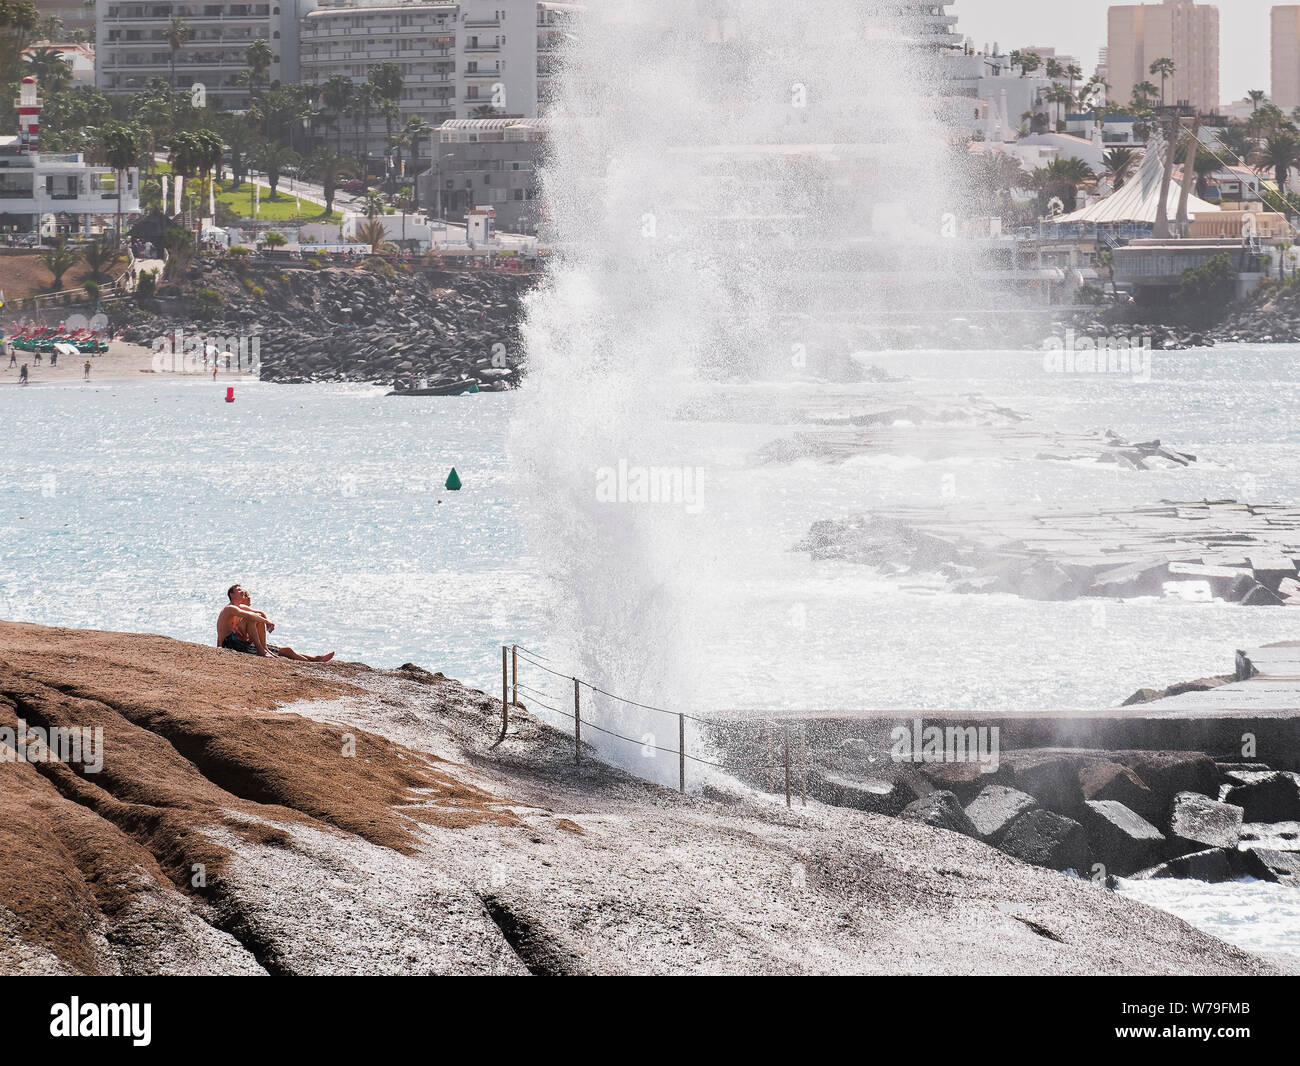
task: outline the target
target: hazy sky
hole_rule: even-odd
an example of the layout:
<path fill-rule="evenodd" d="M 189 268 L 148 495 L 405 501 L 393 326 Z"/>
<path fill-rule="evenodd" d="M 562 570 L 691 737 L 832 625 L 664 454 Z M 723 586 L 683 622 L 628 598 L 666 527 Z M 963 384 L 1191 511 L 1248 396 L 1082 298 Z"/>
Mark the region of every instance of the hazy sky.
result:
<path fill-rule="evenodd" d="M 1027 45 L 1056 47 L 1059 52 L 1079 56 L 1086 77 L 1094 73 L 1098 48 L 1106 44 L 1108 0 L 953 0 L 948 11 L 959 16 L 958 31 L 974 39 L 977 49 L 997 41 L 1005 51 Z M 1241 99 L 1249 88 L 1270 89 L 1269 11 L 1279 0 L 1219 0 L 1221 43 L 1221 104 Z"/>

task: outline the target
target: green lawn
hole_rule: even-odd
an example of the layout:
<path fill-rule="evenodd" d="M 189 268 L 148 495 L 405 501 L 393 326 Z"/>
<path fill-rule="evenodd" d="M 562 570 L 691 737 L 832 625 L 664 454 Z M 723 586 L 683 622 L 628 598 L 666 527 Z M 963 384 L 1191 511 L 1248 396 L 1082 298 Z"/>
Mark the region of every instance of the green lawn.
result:
<path fill-rule="evenodd" d="M 238 189 L 233 188 L 233 183 L 228 180 L 217 184 L 216 199 L 232 208 L 242 218 L 266 221 L 302 223 L 321 221 L 337 224 L 342 222 L 342 214 L 335 210 L 327 219 L 323 217 L 323 208 L 314 202 L 305 200 L 297 201 L 283 183 L 279 190 L 279 199 L 271 200 L 269 187 L 259 184 L 260 190 L 256 216 L 253 212 L 253 183 L 247 181 Z"/>
<path fill-rule="evenodd" d="M 322 215 L 323 207 L 312 201 L 295 199 L 288 187 L 289 179 L 285 178 L 280 186 L 277 200 L 270 199 L 270 188 L 264 184 L 258 183 L 260 190 L 257 214 L 253 214 L 253 182 L 245 181 L 237 190 L 231 179 L 216 182 L 216 200 L 226 204 L 243 219 L 254 219 L 258 221 L 303 224 L 311 222 L 342 223 L 342 214 L 336 210 L 327 218 Z M 159 162 L 156 167 L 159 174 L 171 172 L 170 164 Z"/>

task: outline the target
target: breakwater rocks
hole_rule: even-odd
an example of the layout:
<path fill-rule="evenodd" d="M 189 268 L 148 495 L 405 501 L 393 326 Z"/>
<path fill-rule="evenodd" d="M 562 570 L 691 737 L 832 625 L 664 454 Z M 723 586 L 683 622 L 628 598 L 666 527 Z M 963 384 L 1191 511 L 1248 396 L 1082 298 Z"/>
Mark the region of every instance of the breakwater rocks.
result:
<path fill-rule="evenodd" d="M 1267 289 L 1261 289 L 1249 302 L 1234 309 L 1214 331 L 1214 337 L 1221 343 L 1294 343 L 1300 340 L 1300 297 L 1292 286 L 1278 291 L 1270 281 Z"/>
<path fill-rule="evenodd" d="M 313 269 L 302 265 L 214 263 L 192 269 L 182 284 L 162 289 L 147 313 L 138 312 L 122 332 L 123 339 L 148 346 L 181 330 L 188 337 L 247 338 L 262 380 L 287 383 L 326 381 L 372 382 L 395 388 L 438 387 L 461 383 L 496 392 L 518 384 L 523 356 L 518 330 L 522 298 L 535 285 L 536 275 L 491 272 L 449 272 L 373 259 L 374 267 Z"/>
<path fill-rule="evenodd" d="M 1250 606 L 1300 605 L 1300 509 L 1279 505 L 1252 505 L 1223 501 L 1167 502 L 1148 507 L 1016 514 L 978 510 L 919 510 L 816 522 L 795 549 L 809 552 L 816 559 L 840 559 L 878 567 L 884 574 L 935 573 L 948 579 L 953 591 L 965 593 L 1010 593 L 1037 600 L 1069 600 L 1081 597 L 1128 598 L 1171 595 L 1190 601 L 1224 600 Z"/>
<path fill-rule="evenodd" d="M 999 751 L 997 728 L 950 720 L 894 722 L 885 719 L 820 718 L 798 723 L 802 735 L 792 776 L 795 801 L 805 786 L 809 798 L 829 804 L 917 822 L 977 839 L 1031 865 L 1069 872 L 1113 887 L 1115 877 L 1229 880 L 1245 876 L 1300 887 L 1300 774 L 1274 770 L 1261 761 L 1225 761 L 1197 751 L 1115 750 L 1051 747 Z M 788 736 L 744 722 L 715 727 L 727 767 L 767 791 L 781 792 L 783 752 Z"/>

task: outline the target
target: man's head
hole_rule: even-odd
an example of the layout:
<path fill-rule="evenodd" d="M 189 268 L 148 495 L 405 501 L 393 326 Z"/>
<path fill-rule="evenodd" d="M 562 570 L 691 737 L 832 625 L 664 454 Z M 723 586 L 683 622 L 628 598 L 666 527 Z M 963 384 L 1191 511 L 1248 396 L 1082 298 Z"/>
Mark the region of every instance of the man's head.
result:
<path fill-rule="evenodd" d="M 240 605 L 246 605 L 251 602 L 248 593 L 238 584 L 234 584 L 229 588 L 227 593 L 229 601 L 233 604 Z"/>

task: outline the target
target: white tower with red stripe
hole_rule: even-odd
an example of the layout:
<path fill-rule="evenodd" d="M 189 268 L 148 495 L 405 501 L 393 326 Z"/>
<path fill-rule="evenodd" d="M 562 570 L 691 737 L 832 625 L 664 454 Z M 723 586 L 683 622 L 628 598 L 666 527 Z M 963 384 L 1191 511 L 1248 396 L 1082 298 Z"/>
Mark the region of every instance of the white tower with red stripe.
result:
<path fill-rule="evenodd" d="M 37 93 L 37 83 L 35 78 L 30 76 L 22 79 L 19 98 L 16 104 L 18 116 L 19 150 L 26 152 L 37 152 L 39 148 L 39 118 L 42 102 Z"/>

